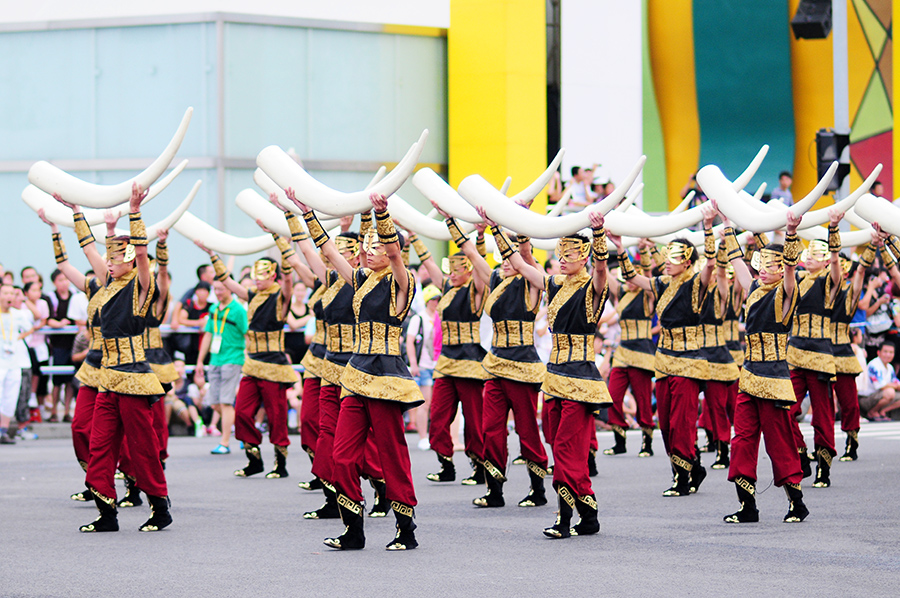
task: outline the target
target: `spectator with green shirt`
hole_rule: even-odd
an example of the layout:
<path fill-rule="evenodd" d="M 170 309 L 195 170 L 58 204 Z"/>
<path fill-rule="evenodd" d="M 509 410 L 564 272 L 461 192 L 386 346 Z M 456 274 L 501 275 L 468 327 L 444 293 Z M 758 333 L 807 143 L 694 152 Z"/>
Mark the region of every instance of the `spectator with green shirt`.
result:
<path fill-rule="evenodd" d="M 221 416 L 222 435 L 220 444 L 210 452 L 213 454 L 230 454 L 229 442 L 235 417 L 234 403 L 244 361 L 245 345 L 244 336 L 248 329 L 247 313 L 245 307 L 233 299 L 231 291 L 221 282 L 215 281 L 212 286 L 218 303 L 210 308 L 200 345 L 197 365 L 195 371 L 195 382 L 201 387 L 205 377 L 208 382 L 207 401 Z M 209 366 L 203 366 L 207 354 L 211 355 Z"/>

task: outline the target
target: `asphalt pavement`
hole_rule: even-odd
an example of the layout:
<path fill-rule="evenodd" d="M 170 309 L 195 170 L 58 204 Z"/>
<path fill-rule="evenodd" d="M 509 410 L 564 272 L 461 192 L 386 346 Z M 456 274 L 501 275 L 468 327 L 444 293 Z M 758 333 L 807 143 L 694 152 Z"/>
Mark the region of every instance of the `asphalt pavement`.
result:
<path fill-rule="evenodd" d="M 781 523 L 788 506 L 784 492 L 771 486 L 771 466 L 763 451 L 760 457 L 758 491 L 761 522 L 730 526 L 721 519 L 738 508 L 733 485 L 726 481 L 726 471 L 711 471 L 697 495 L 663 499 L 671 474 L 657 433 L 655 457 L 638 459 L 639 431 L 628 432 L 628 454 L 612 457 L 598 455 L 599 475 L 593 479 L 602 527 L 600 535 L 562 540 L 545 539 L 540 530 L 554 523 L 556 506 L 521 509 L 515 504 L 527 494 L 528 476 L 524 466 L 510 466 L 505 509 L 476 509 L 471 503 L 485 488 L 431 483 L 424 476 L 438 467 L 433 453 L 415 450 L 415 435 L 408 435 L 419 506 L 416 511 L 420 548 L 406 553 L 388 552 L 383 548 L 394 536 L 393 518 L 366 520 L 367 548 L 358 552 L 335 552 L 322 545 L 322 539 L 342 533 L 340 520 L 307 521 L 300 515 L 321 505 L 322 495 L 298 489 L 297 482 L 309 479 L 309 462 L 294 435 L 286 480 L 236 479 L 231 472 L 246 463 L 240 450 L 224 456 L 209 455 L 217 439 L 172 437 L 167 472 L 174 524 L 157 534 L 136 531 L 149 514 L 148 506 L 119 510 L 119 533 L 81 534 L 77 528 L 97 517 L 93 505 L 73 502 L 67 497 L 82 488 L 83 476 L 67 439 L 41 439 L 0 447 L 0 597 L 163 596 L 169 597 L 336 596 L 472 597 L 575 596 L 897 596 L 900 589 L 900 423 L 863 424 L 859 461 L 834 464 L 831 489 L 813 489 L 805 479 L 804 492 L 811 514 L 803 524 Z M 454 456 L 460 480 L 470 472 L 464 455 Z M 600 448 L 613 445 L 612 433 L 599 433 Z M 262 445 L 267 467 L 272 463 L 272 446 Z M 517 437 L 510 435 L 510 456 L 518 454 Z M 707 467 L 715 458 L 708 453 L 703 458 Z M 811 427 L 802 425 L 811 443 Z"/>

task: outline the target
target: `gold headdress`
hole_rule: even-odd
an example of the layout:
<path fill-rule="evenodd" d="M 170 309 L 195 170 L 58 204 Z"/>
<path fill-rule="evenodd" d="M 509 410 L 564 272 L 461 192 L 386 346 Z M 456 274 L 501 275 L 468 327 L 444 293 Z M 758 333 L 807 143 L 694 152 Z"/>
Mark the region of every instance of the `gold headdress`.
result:
<path fill-rule="evenodd" d="M 666 254 L 666 261 L 674 265 L 680 265 L 689 262 L 694 252 L 694 247 L 681 241 L 672 241 L 668 244 Z"/>
<path fill-rule="evenodd" d="M 590 252 L 591 246 L 590 242 L 581 239 L 577 237 L 564 237 L 559 239 L 556 246 L 556 252 L 558 259 L 561 263 L 572 263 L 587 259 Z"/>
<path fill-rule="evenodd" d="M 365 252 L 380 255 L 386 254 L 386 247 L 382 244 L 376 231 L 370 229 L 363 238 L 362 247 Z M 359 251 L 357 243 L 356 254 Z"/>
<path fill-rule="evenodd" d="M 340 252 L 348 251 L 354 257 L 358 255 L 360 250 L 360 244 L 358 240 L 354 238 L 340 235 L 337 235 L 334 240 L 335 245 Z M 367 233 L 368 237 L 371 233 Z"/>
<path fill-rule="evenodd" d="M 443 272 L 446 274 L 457 274 L 461 275 L 469 272 L 473 269 L 473 265 L 467 256 L 461 254 L 457 254 L 449 257 L 450 258 L 443 258 L 441 267 Z"/>
<path fill-rule="evenodd" d="M 251 271 L 251 279 L 258 281 L 262 280 L 266 280 L 276 273 L 277 273 L 277 264 L 272 259 L 262 258 L 255 262 Z"/>
<path fill-rule="evenodd" d="M 759 272 L 766 272 L 772 274 L 782 274 L 784 266 L 783 252 L 767 248 L 754 253 L 751 259 L 751 266 Z"/>
<path fill-rule="evenodd" d="M 821 262 L 828 260 L 830 252 L 828 244 L 826 241 L 818 240 L 811 240 L 807 248 L 801 253 L 801 261 L 806 262 L 808 257 Z"/>
<path fill-rule="evenodd" d="M 130 242 L 130 240 L 116 237 L 107 239 L 107 256 L 110 261 L 117 264 L 132 262 L 136 257 L 135 247 Z"/>

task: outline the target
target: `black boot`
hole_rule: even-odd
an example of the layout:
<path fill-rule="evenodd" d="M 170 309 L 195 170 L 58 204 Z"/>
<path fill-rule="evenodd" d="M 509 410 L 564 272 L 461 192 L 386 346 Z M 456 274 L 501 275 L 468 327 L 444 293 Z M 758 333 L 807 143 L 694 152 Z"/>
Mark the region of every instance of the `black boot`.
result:
<path fill-rule="evenodd" d="M 845 449 L 845 453 L 840 457 L 840 461 L 845 462 L 854 461 L 858 459 L 857 451 L 859 446 L 858 437 L 858 429 L 847 431 L 847 437 Z"/>
<path fill-rule="evenodd" d="M 529 507 L 542 506 L 547 504 L 546 494 L 544 484 L 544 479 L 548 472 L 535 462 L 528 461 L 527 464 L 531 487 L 529 494 L 517 504 L 520 507 Z"/>
<path fill-rule="evenodd" d="M 595 477 L 598 475 L 598 471 L 596 461 L 596 451 L 592 449 L 589 452 L 588 460 L 587 461 L 589 477 Z"/>
<path fill-rule="evenodd" d="M 571 537 L 571 520 L 575 506 L 575 497 L 571 490 L 564 484 L 559 484 L 557 490 L 559 510 L 556 523 L 552 526 L 543 530 L 544 535 L 550 538 L 559 539 Z"/>
<path fill-rule="evenodd" d="M 126 490 L 125 496 L 119 501 L 117 506 L 120 508 L 128 508 L 142 505 L 143 501 L 140 496 L 140 491 L 136 485 L 136 480 L 126 476 L 125 482 Z"/>
<path fill-rule="evenodd" d="M 576 503 L 576 508 L 580 517 L 579 523 L 573 526 L 570 531 L 571 536 L 581 536 L 597 534 L 600 530 L 600 525 L 598 519 L 598 509 L 595 495 L 578 496 Z"/>
<path fill-rule="evenodd" d="M 390 508 L 389 503 L 386 498 L 386 484 L 384 480 L 369 479 L 370 483 L 375 491 L 375 497 L 373 506 L 371 510 L 368 514 L 368 517 L 373 518 L 381 518 L 386 516 Z"/>
<path fill-rule="evenodd" d="M 808 516 L 809 512 L 803 501 L 803 495 L 799 484 L 785 484 L 784 488 L 789 500 L 789 510 L 784 518 L 784 522 L 792 523 L 801 522 Z"/>
<path fill-rule="evenodd" d="M 451 455 L 450 457 L 446 457 L 440 454 L 437 454 L 438 459 L 441 466 L 441 471 L 434 473 L 430 473 L 426 476 L 429 481 L 438 482 L 450 482 L 455 481 L 455 468 Z"/>
<path fill-rule="evenodd" d="M 311 481 L 302 481 L 298 483 L 298 487 L 304 490 L 311 491 L 321 490 L 324 487 L 322 481 L 318 477 L 314 477 Z"/>
<path fill-rule="evenodd" d="M 286 466 L 286 460 L 288 452 L 288 446 L 281 446 L 275 445 L 275 466 L 273 470 L 266 474 L 266 479 L 276 479 L 285 478 L 289 476 Z"/>
<path fill-rule="evenodd" d="M 699 452 L 697 452 L 690 472 L 690 493 L 696 493 L 707 475 L 706 469 L 702 466 Z"/>
<path fill-rule="evenodd" d="M 802 477 L 805 478 L 810 477 L 812 474 L 811 464 L 814 460 L 810 457 L 805 447 L 798 449 L 799 457 L 801 464 L 802 473 Z"/>
<path fill-rule="evenodd" d="M 336 492 L 332 486 L 325 484 L 323 487 L 323 492 L 325 496 L 325 503 L 317 510 L 303 513 L 303 519 L 336 519 L 340 517 L 340 513 L 338 508 Z"/>
<path fill-rule="evenodd" d="M 622 427 L 613 425 L 612 429 L 614 436 L 615 443 L 613 447 L 604 450 L 603 455 L 617 455 L 626 453 L 626 435 L 625 431 Z"/>
<path fill-rule="evenodd" d="M 663 497 L 671 497 L 686 496 L 690 494 L 691 471 L 693 467 L 692 463 L 673 454 L 670 457 L 674 474 L 673 486 L 662 493 Z"/>
<path fill-rule="evenodd" d="M 139 531 L 146 532 L 152 532 L 161 530 L 172 523 L 172 518 L 169 512 L 170 500 L 166 497 L 152 496 L 148 494 L 148 499 L 151 509 L 151 516 L 139 529 Z"/>
<path fill-rule="evenodd" d="M 702 452 L 716 452 L 716 441 L 713 439 L 714 437 L 712 430 L 704 428 L 707 440 L 706 444 L 702 450 Z"/>
<path fill-rule="evenodd" d="M 245 447 L 245 453 L 247 456 L 249 461 L 246 467 L 235 471 L 234 475 L 238 477 L 248 477 L 260 473 L 264 470 L 264 465 L 258 445 L 246 444 Z"/>
<path fill-rule="evenodd" d="M 484 464 L 478 458 L 470 456 L 473 471 L 472 475 L 462 480 L 460 484 L 470 486 L 486 484 L 488 476 L 485 470 Z"/>
<path fill-rule="evenodd" d="M 818 465 L 815 478 L 813 485 L 814 488 L 826 488 L 830 487 L 830 470 L 833 457 L 828 449 L 824 447 L 817 447 L 816 454 Z"/>
<path fill-rule="evenodd" d="M 364 548 L 365 544 L 363 510 L 363 506 L 359 503 L 351 500 L 343 494 L 339 494 L 336 499 L 341 519 L 345 526 L 344 533 L 335 538 L 325 538 L 324 545 L 340 550 L 358 550 Z"/>
<path fill-rule="evenodd" d="M 415 549 L 418 545 L 414 531 L 417 527 L 414 521 L 414 511 L 413 507 L 396 501 L 391 501 L 391 507 L 395 514 L 397 531 L 394 540 L 386 545 L 386 549 L 391 551 Z"/>
<path fill-rule="evenodd" d="M 472 501 L 475 506 L 483 508 L 497 508 L 505 506 L 502 488 L 506 478 L 500 470 L 489 461 L 486 460 L 482 466 L 488 475 L 486 480 L 487 492 L 484 496 L 477 498 Z"/>
<path fill-rule="evenodd" d="M 81 502 L 88 502 L 94 499 L 90 489 L 84 489 L 86 490 L 70 495 L 70 499 L 74 501 Z"/>
<path fill-rule="evenodd" d="M 730 466 L 729 450 L 730 446 L 728 442 L 724 441 L 718 441 L 717 444 L 718 449 L 716 461 L 711 465 L 712 469 L 725 469 Z"/>
<path fill-rule="evenodd" d="M 115 498 L 106 499 L 96 494 L 92 493 L 96 505 L 100 513 L 99 517 L 89 524 L 80 527 L 79 531 L 84 533 L 105 532 L 114 532 L 119 530 Z"/>
<path fill-rule="evenodd" d="M 653 456 L 652 444 L 653 440 L 653 429 L 642 429 L 642 443 L 638 457 L 644 458 L 648 457 Z"/>
<path fill-rule="evenodd" d="M 755 486 L 754 482 L 746 478 L 739 476 L 734 481 L 738 497 L 742 507 L 736 512 L 723 518 L 726 523 L 738 523 L 759 522 L 759 513 L 756 506 L 755 493 Z"/>

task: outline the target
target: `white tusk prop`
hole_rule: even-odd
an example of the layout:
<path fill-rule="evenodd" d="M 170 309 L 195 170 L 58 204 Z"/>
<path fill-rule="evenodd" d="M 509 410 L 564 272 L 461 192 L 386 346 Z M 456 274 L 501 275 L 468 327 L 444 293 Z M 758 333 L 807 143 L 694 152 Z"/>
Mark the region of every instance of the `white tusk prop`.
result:
<path fill-rule="evenodd" d="M 283 237 L 290 239 L 291 235 L 290 230 L 285 219 L 284 212 L 273 205 L 265 198 L 259 195 L 255 190 L 247 188 L 239 192 L 234 203 L 253 220 L 259 219 L 270 230 Z"/>
<path fill-rule="evenodd" d="M 337 216 L 356 214 L 371 208 L 369 195 L 374 192 L 388 197 L 395 193 L 412 174 L 424 148 L 428 133 L 425 128 L 418 141 L 410 149 L 394 169 L 370 189 L 349 193 L 339 192 L 318 181 L 295 162 L 279 146 L 270 146 L 263 149 L 257 157 L 257 165 L 282 189 L 292 187 L 301 201 L 314 209 Z"/>
<path fill-rule="evenodd" d="M 193 110 L 189 106 L 175 134 L 161 155 L 146 169 L 135 177 L 124 182 L 114 185 L 100 185 L 89 183 L 73 176 L 45 161 L 36 162 L 29 170 L 28 179 L 33 185 L 50 194 L 58 193 L 67 201 L 80 206 L 95 208 L 110 208 L 128 201 L 131 196 L 132 184 L 136 182 L 145 189 L 151 186 L 163 173 L 175 157 L 186 134 Z"/>
<path fill-rule="evenodd" d="M 639 183 L 635 188 L 633 192 L 626 195 L 625 199 L 614 210 L 620 212 L 625 212 L 629 207 L 633 206 L 637 198 L 641 195 L 644 188 L 644 183 Z"/>
<path fill-rule="evenodd" d="M 761 203 L 761 199 L 764 194 L 765 190 L 767 186 L 765 182 L 763 182 L 760 186 L 757 191 L 752 197 L 755 200 Z"/>
<path fill-rule="evenodd" d="M 254 182 L 268 195 L 274 193 L 278 196 L 279 202 L 285 208 L 299 216 L 302 217 L 302 213 L 296 205 L 288 199 L 284 191 L 261 170 L 257 168 L 254 173 Z M 328 214 L 316 211 L 316 215 L 324 229 L 327 230 L 339 224 L 339 218 L 335 218 Z M 372 181 L 380 180 L 379 173 L 383 176 L 382 166 Z M 255 218 L 251 213 L 251 218 Z"/>
<path fill-rule="evenodd" d="M 687 210 L 696 193 L 692 189 L 685 197 L 670 213 L 675 214 L 681 213 Z"/>
<path fill-rule="evenodd" d="M 732 188 L 737 192 L 743 190 L 753 177 L 766 156 L 769 148 L 769 146 L 764 144 L 744 172 L 739 175 L 732 184 Z"/>
<path fill-rule="evenodd" d="M 148 240 L 152 241 L 156 239 L 160 230 L 167 229 L 171 229 L 187 211 L 197 194 L 201 186 L 203 181 L 198 179 L 193 186 L 184 200 L 178 205 L 174 211 L 165 218 L 156 223 L 146 226 L 147 232 Z"/>
<path fill-rule="evenodd" d="M 185 212 L 172 228 L 192 241 L 200 241 L 210 250 L 227 255 L 247 255 L 265 251 L 274 246 L 274 241 L 271 235 L 265 234 L 249 238 L 237 237 L 219 230 L 189 212 Z"/>
<path fill-rule="evenodd" d="M 854 207 L 856 214 L 868 222 L 872 224 L 878 223 L 883 230 L 893 235 L 900 235 L 900 207 L 892 204 L 889 200 L 866 193 L 861 196 Z"/>
<path fill-rule="evenodd" d="M 565 149 L 561 148 L 553 160 L 544 172 L 530 185 L 515 195 L 510 198 L 515 202 L 519 202 L 526 203 L 532 201 L 547 185 L 556 171 L 557 171 L 565 153 Z M 625 186 L 631 186 L 630 182 Z"/>
<path fill-rule="evenodd" d="M 499 191 L 505 195 L 507 194 L 512 181 L 512 177 L 508 176 L 504 182 Z"/>
<path fill-rule="evenodd" d="M 443 210 L 453 217 L 471 223 L 480 223 L 482 220 L 473 207 L 464 198 L 429 167 L 425 167 L 416 172 L 412 178 L 413 184 L 428 200 L 433 201 Z"/>

